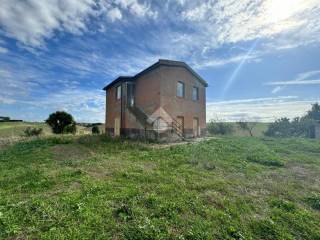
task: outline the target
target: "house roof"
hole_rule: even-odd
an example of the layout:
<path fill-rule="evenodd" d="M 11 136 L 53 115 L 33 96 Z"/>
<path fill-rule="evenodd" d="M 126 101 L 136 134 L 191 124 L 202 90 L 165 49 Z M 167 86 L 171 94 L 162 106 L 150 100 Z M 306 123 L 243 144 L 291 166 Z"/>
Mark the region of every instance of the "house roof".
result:
<path fill-rule="evenodd" d="M 168 60 L 163 59 L 159 59 L 159 61 L 150 66 L 144 70 L 140 72 L 134 76 L 121 76 L 117 78 L 113 81 L 103 88 L 103 90 L 106 90 L 110 88 L 118 83 L 123 82 L 134 81 L 141 76 L 155 69 L 160 66 L 180 67 L 182 67 L 186 69 L 194 76 L 206 87 L 208 86 L 207 82 L 200 76 L 187 64 L 185 62 Z"/>

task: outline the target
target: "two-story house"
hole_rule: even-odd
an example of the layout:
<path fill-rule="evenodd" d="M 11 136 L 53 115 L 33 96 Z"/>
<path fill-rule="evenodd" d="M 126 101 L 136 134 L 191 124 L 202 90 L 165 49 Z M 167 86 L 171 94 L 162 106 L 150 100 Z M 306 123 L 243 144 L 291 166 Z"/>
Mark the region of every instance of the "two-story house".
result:
<path fill-rule="evenodd" d="M 207 83 L 193 70 L 184 62 L 165 60 L 160 60 L 134 76 L 123 76 L 119 77 L 113 81 L 104 88 L 106 92 L 106 116 L 105 123 L 106 133 L 112 136 L 144 137 L 151 138 L 162 138 L 175 137 L 184 138 L 197 137 L 205 134 L 206 118 L 206 91 Z"/>

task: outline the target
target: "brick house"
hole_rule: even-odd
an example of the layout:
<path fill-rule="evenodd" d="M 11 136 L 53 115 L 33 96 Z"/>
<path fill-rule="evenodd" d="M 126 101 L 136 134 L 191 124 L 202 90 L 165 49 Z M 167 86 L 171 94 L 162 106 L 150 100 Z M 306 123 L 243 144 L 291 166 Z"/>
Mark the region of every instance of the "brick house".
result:
<path fill-rule="evenodd" d="M 206 91 L 207 83 L 193 70 L 184 62 L 165 60 L 160 60 L 134 76 L 120 76 L 105 87 L 106 95 L 106 113 L 105 126 L 107 134 L 113 136 L 142 137 L 162 139 L 173 138 L 173 139 L 182 138 L 198 137 L 205 134 L 206 120 Z"/>

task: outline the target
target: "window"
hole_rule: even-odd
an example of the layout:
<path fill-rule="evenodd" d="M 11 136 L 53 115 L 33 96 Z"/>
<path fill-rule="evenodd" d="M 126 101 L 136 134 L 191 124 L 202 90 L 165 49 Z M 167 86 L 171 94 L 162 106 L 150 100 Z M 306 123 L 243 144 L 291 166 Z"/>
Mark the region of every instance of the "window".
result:
<path fill-rule="evenodd" d="M 129 107 L 133 107 L 134 105 L 134 84 L 127 83 L 127 104 Z"/>
<path fill-rule="evenodd" d="M 116 87 L 116 98 L 118 101 L 121 97 L 121 86 L 122 85 Z"/>
<path fill-rule="evenodd" d="M 192 92 L 192 100 L 196 101 L 199 100 L 199 88 L 197 87 L 193 87 Z"/>
<path fill-rule="evenodd" d="M 184 97 L 185 95 L 185 87 L 184 83 L 180 82 L 178 82 L 177 85 L 177 96 L 180 97 Z"/>

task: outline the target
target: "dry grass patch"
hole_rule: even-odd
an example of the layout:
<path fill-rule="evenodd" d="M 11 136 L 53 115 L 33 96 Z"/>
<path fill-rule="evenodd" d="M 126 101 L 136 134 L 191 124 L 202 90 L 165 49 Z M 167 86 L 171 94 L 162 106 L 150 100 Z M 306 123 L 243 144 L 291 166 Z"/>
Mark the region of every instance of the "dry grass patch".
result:
<path fill-rule="evenodd" d="M 82 145 L 68 144 L 63 144 L 59 145 L 56 145 L 51 147 L 51 152 L 53 155 L 53 160 L 57 161 L 74 160 L 83 160 L 94 156 L 95 154 L 87 148 Z"/>

